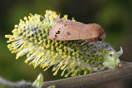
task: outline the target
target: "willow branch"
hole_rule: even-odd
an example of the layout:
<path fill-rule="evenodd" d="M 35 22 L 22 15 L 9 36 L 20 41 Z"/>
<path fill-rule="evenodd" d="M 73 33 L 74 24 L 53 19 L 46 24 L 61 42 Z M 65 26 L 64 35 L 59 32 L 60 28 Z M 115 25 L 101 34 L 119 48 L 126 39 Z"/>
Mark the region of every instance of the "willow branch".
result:
<path fill-rule="evenodd" d="M 33 88 L 31 83 L 29 82 L 24 81 L 24 80 L 17 82 L 16 83 L 8 81 L 0 77 L 0 88 L 2 87 L 3 88 Z"/>
<path fill-rule="evenodd" d="M 43 82 L 43 86 L 41 87 L 46 88 L 52 85 L 55 85 L 56 88 L 86 88 L 88 87 L 97 85 L 110 82 L 123 79 L 132 78 L 132 62 L 126 62 L 126 64 L 122 64 L 122 66 L 121 67 L 117 67 L 114 69 L 98 72 L 94 73 L 81 76 L 67 78 L 58 80 Z M 32 84 L 28 82 L 22 81 L 15 83 L 7 81 L 0 77 L 0 86 L 2 85 L 4 87 L 8 87 L 6 86 L 11 87 L 19 88 L 21 87 L 28 88 L 32 88 Z"/>
<path fill-rule="evenodd" d="M 125 79 L 132 77 L 132 62 L 126 62 L 126 64 L 122 64 L 122 66 L 121 67 L 117 67 L 114 69 L 103 71 L 94 73 L 81 76 L 74 77 L 63 79 L 53 81 L 43 82 L 43 87 L 45 88 L 51 85 L 55 85 L 56 87 L 57 88 L 86 88 L 91 86 L 95 86 L 96 85 L 110 82 L 118 80 Z"/>

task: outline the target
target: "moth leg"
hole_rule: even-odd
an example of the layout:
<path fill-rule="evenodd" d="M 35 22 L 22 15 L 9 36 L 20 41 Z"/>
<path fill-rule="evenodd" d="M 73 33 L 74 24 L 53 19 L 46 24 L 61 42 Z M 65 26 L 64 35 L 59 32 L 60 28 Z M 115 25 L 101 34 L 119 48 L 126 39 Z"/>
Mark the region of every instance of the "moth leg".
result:
<path fill-rule="evenodd" d="M 97 41 L 99 39 L 91 39 L 93 40 L 89 41 L 90 45 Z"/>
<path fill-rule="evenodd" d="M 88 42 L 89 41 L 84 41 L 86 42 L 80 43 L 82 44 L 78 46 L 81 46 Z"/>
<path fill-rule="evenodd" d="M 81 46 L 88 42 L 89 42 L 89 45 L 87 46 L 89 46 L 95 42 L 96 41 L 98 40 L 96 39 L 90 39 L 92 40 L 87 40 L 80 45 L 78 46 Z"/>
<path fill-rule="evenodd" d="M 94 41 L 89 43 L 91 44 L 90 45 L 94 43 Z"/>

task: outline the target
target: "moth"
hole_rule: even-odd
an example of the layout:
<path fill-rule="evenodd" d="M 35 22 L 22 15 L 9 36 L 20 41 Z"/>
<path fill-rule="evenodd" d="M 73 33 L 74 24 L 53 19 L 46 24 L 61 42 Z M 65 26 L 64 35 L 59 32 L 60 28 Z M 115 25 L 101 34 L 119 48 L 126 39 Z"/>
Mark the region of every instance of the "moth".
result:
<path fill-rule="evenodd" d="M 58 23 L 56 24 L 55 24 L 52 28 L 49 33 L 49 39 L 54 40 L 60 40 L 64 41 L 75 40 L 85 40 L 85 42 L 80 45 L 82 45 L 86 43 L 87 42 L 89 42 L 91 44 L 98 40 L 100 41 L 105 40 L 103 39 L 107 36 L 106 35 L 104 31 L 100 25 L 96 23 L 85 24 L 80 22 L 76 22 L 72 20 L 66 20 L 57 18 L 53 18 L 53 21 Z"/>

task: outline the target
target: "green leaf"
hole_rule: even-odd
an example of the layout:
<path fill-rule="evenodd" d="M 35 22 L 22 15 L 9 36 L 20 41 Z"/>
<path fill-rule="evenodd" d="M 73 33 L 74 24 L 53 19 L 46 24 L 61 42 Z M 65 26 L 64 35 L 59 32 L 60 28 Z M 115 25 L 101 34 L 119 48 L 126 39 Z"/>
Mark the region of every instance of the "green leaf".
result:
<path fill-rule="evenodd" d="M 40 73 L 37 78 L 33 83 L 32 86 L 34 87 L 41 88 L 42 86 L 43 81 L 43 77 L 42 73 Z M 54 88 L 54 87 L 53 86 L 53 88 Z"/>

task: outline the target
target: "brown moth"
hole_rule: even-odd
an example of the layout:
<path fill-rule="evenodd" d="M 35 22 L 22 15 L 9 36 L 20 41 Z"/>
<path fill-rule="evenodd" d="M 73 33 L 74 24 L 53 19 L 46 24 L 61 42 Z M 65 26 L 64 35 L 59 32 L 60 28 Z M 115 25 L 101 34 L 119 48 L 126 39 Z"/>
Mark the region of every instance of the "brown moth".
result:
<path fill-rule="evenodd" d="M 54 18 L 53 21 L 58 23 L 56 24 L 52 27 L 52 28 L 49 33 L 49 39 L 54 40 L 60 40 L 64 41 L 75 40 L 85 40 L 85 42 L 80 45 L 82 45 L 87 42 L 89 42 L 91 44 L 94 42 L 98 40 L 102 41 L 106 36 L 106 35 L 104 31 L 100 25 L 95 23 L 88 24 L 80 23 L 82 22 L 77 22 L 70 20 L 65 20 L 57 18 Z"/>

